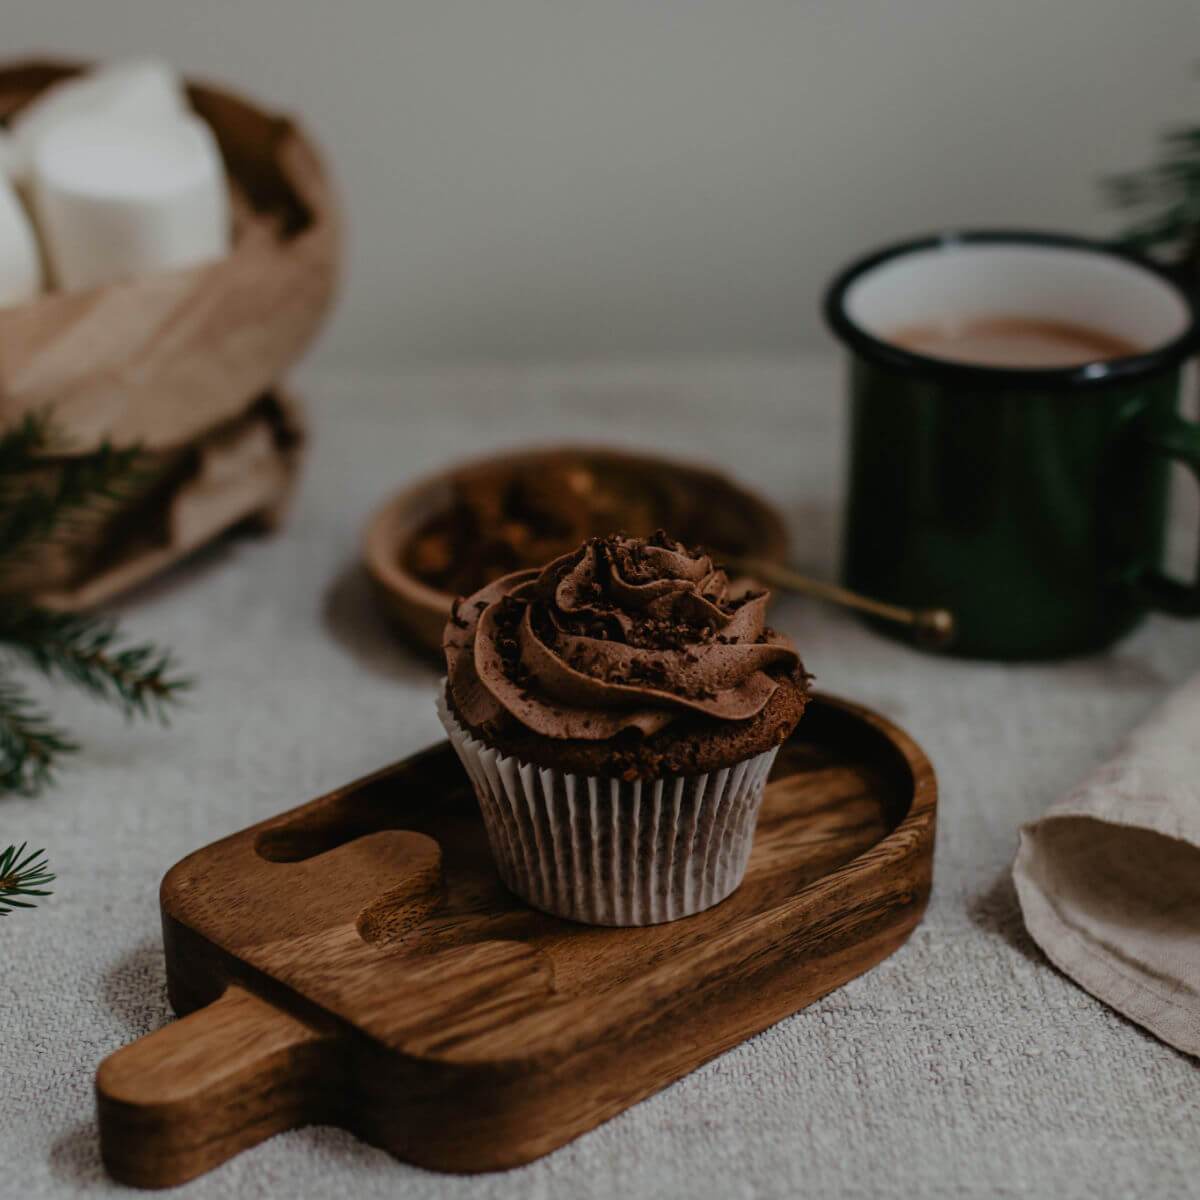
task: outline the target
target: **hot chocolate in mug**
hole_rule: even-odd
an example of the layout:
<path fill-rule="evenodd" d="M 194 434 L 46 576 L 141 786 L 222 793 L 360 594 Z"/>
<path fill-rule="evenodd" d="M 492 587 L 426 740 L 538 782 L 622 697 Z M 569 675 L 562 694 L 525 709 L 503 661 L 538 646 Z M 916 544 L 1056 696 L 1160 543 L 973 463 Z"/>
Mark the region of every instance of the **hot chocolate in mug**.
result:
<path fill-rule="evenodd" d="M 1182 367 L 1200 343 L 1200 307 L 1193 288 L 1166 269 L 1101 243 L 1069 236 L 1007 232 L 967 232 L 927 237 L 882 249 L 850 265 L 829 286 L 824 303 L 826 320 L 850 352 L 850 451 L 842 562 L 844 583 L 852 589 L 907 608 L 945 607 L 955 618 L 953 653 L 1007 659 L 1065 656 L 1104 647 L 1131 629 L 1150 608 L 1200 617 L 1200 580 L 1174 580 L 1163 573 L 1170 463 L 1183 463 L 1200 480 L 1200 428 L 1179 413 Z"/>

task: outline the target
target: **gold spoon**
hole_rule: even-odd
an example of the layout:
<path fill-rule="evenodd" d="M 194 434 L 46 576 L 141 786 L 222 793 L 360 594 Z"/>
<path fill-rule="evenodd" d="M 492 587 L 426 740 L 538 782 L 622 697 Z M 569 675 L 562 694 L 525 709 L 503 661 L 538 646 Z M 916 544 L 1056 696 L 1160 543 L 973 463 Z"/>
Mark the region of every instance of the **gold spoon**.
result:
<path fill-rule="evenodd" d="M 805 594 L 885 620 L 910 627 L 920 643 L 933 648 L 945 648 L 953 641 L 955 634 L 955 621 L 952 613 L 945 608 L 911 609 L 866 597 L 835 584 L 805 576 L 777 563 L 758 559 L 725 558 L 728 564 L 736 570 L 769 585 Z"/>

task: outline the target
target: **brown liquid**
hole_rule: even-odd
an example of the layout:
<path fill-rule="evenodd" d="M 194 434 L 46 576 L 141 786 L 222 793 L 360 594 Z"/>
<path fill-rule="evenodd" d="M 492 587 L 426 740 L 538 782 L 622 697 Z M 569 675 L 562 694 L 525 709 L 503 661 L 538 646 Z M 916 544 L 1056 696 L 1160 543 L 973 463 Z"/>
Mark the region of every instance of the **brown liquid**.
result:
<path fill-rule="evenodd" d="M 1025 368 L 1069 367 L 1141 353 L 1142 347 L 1097 328 L 1067 322 L 1034 318 L 994 316 L 969 319 L 952 324 L 911 325 L 896 330 L 886 337 L 888 341 L 905 349 L 931 357 L 986 366 Z"/>

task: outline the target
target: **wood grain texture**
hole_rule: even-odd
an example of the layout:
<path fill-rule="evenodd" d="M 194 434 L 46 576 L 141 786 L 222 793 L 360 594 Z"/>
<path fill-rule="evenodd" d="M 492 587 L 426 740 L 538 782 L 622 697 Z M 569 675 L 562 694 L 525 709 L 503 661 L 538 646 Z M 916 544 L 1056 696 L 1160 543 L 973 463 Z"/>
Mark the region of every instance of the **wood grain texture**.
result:
<path fill-rule="evenodd" d="M 210 1006 L 152 1034 L 103 1063 L 96 1079 L 101 1129 L 116 1124 L 126 1135 L 120 1138 L 102 1138 L 108 1169 L 119 1178 L 133 1172 L 144 1186 L 164 1186 L 203 1173 L 244 1148 L 297 1124 L 333 1119 L 341 1089 L 325 1086 L 338 1078 L 337 1039 L 329 1030 L 323 1033 L 234 985 Z M 147 1093 L 155 1097 L 154 1105 L 143 1103 Z"/>
<path fill-rule="evenodd" d="M 903 943 L 924 911 L 931 881 L 937 785 L 929 762 L 907 735 L 863 708 L 819 696 L 779 757 L 766 796 L 746 881 L 730 899 L 700 915 L 664 925 L 629 930 L 581 926 L 529 909 L 502 887 L 492 864 L 475 801 L 456 758 L 446 743 L 197 852 L 170 870 L 161 891 L 171 1003 L 187 1018 L 109 1057 L 96 1077 L 104 1158 L 117 1179 L 147 1187 L 180 1183 L 278 1129 L 312 1121 L 335 1122 L 408 1161 L 443 1170 L 476 1171 L 515 1166 L 546 1153 L 868 969 Z"/>

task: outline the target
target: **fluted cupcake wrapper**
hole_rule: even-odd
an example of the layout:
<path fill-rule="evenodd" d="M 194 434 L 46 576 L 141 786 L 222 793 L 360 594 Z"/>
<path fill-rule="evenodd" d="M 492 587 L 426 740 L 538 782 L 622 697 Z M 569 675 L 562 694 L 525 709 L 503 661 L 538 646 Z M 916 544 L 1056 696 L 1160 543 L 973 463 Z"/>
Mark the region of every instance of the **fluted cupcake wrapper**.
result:
<path fill-rule="evenodd" d="M 767 779 L 777 747 L 727 768 L 694 777 L 670 777 L 655 781 L 628 781 L 572 774 L 523 762 L 489 747 L 461 726 L 439 692 L 438 714 L 477 794 L 493 856 L 505 885 L 536 908 L 579 922 L 612 926 L 641 926 L 670 921 L 705 910 L 729 896 L 743 880 Z"/>

